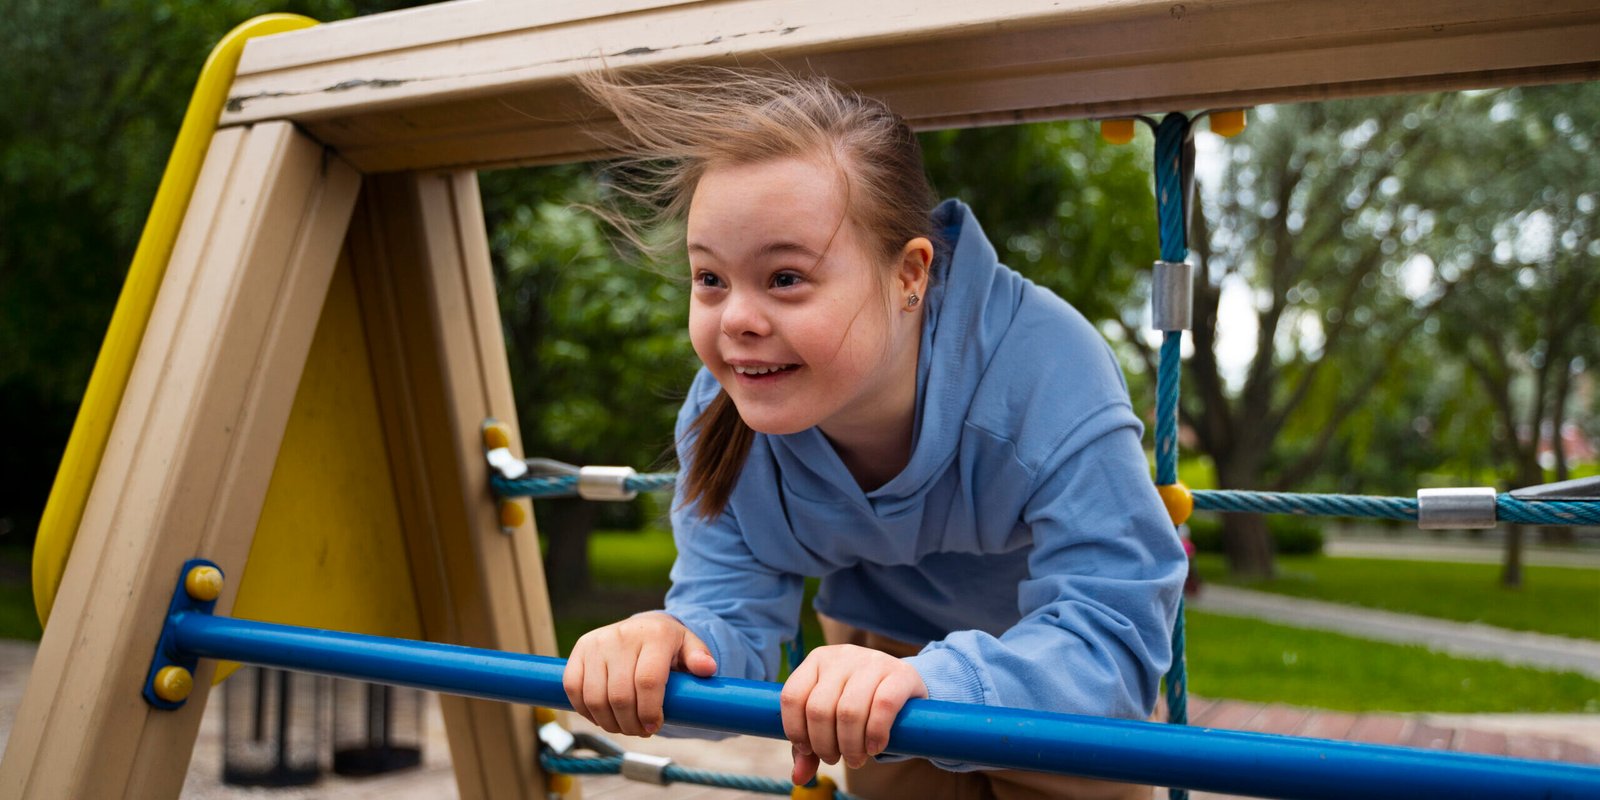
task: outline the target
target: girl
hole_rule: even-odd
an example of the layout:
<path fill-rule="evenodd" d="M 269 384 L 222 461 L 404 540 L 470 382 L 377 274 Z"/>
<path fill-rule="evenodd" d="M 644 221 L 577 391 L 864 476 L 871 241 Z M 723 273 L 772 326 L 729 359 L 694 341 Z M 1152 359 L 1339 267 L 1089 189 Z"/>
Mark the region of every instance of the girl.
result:
<path fill-rule="evenodd" d="M 811 78 L 723 70 L 642 77 L 593 76 L 584 87 L 627 128 L 639 195 L 684 225 L 692 288 L 688 328 L 701 368 L 679 415 L 676 437 L 680 471 L 672 518 L 678 554 L 664 608 L 587 633 L 572 650 L 563 685 L 575 709 L 607 731 L 649 736 L 661 727 L 663 687 L 670 670 L 770 680 L 777 674 L 779 644 L 796 629 L 804 575 L 822 577 L 815 605 L 830 644 L 813 649 L 783 687 L 781 708 L 798 784 L 811 779 L 820 762 L 846 761 L 848 790 L 866 797 L 1148 797 L 1149 788 L 883 757 L 894 716 L 911 697 L 1142 719 L 1152 714 L 1186 566 L 1184 552 L 1151 482 L 1125 383 L 1108 346 L 1072 306 L 1000 264 L 970 209 L 956 200 L 934 206 L 914 133 L 885 105 Z"/>

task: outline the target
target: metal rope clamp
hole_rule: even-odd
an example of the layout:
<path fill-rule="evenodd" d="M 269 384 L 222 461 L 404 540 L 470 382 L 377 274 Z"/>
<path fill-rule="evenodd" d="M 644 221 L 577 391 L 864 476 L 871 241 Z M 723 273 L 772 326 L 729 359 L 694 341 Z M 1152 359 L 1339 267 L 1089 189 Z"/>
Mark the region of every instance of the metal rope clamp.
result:
<path fill-rule="evenodd" d="M 572 752 L 578 743 L 575 735 L 562 727 L 559 722 L 552 721 L 540 726 L 538 732 L 538 739 L 552 752 L 558 756 L 566 756 Z"/>
<path fill-rule="evenodd" d="M 524 476 L 529 470 L 528 464 L 512 454 L 509 448 L 501 447 L 487 451 L 486 458 L 490 466 L 496 470 L 507 480 L 515 480 Z"/>
<path fill-rule="evenodd" d="M 667 786 L 666 769 L 674 763 L 669 757 L 632 752 L 627 752 L 622 755 L 620 775 L 628 779 L 660 786 Z"/>
<path fill-rule="evenodd" d="M 582 499 L 604 501 L 628 501 L 637 497 L 637 491 L 628 488 L 627 482 L 638 475 L 632 467 L 596 466 L 585 466 L 578 470 L 577 492 Z"/>
<path fill-rule="evenodd" d="M 1152 291 L 1152 327 L 1156 330 L 1172 332 L 1192 329 L 1193 299 L 1192 280 L 1193 266 L 1186 262 L 1155 261 L 1153 268 L 1154 272 Z"/>
<path fill-rule="evenodd" d="M 1418 528 L 1425 530 L 1462 529 L 1483 529 L 1494 528 L 1498 523 L 1496 510 L 1497 494 L 1493 487 L 1472 487 L 1466 488 L 1420 489 L 1417 493 L 1418 509 Z"/>

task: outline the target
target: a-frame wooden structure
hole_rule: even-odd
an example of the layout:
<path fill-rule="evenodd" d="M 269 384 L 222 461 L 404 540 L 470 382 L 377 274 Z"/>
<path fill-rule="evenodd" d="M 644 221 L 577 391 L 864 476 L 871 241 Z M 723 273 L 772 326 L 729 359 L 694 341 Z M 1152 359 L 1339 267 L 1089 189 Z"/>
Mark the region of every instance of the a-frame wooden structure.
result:
<path fill-rule="evenodd" d="M 1593 79 L 1600 74 L 1600 7 L 1591 0 L 1347 0 L 1062 0 L 745 0 L 468 0 L 253 39 L 244 52 L 114 413 L 103 455 L 84 468 L 92 479 L 53 599 L 53 610 L 0 771 L 0 798 L 176 797 L 211 682 L 207 665 L 187 706 L 175 713 L 151 709 L 139 695 L 179 564 L 196 555 L 217 561 L 231 576 L 218 612 L 246 614 L 243 584 L 273 598 L 263 614 L 333 621 L 352 598 L 400 612 L 352 617 L 351 627 L 508 650 L 554 652 L 549 607 L 531 521 L 506 534 L 487 487 L 478 428 L 490 416 L 516 426 L 474 170 L 480 167 L 576 160 L 604 154 L 592 134 L 610 129 L 569 83 L 583 70 L 696 63 L 768 64 L 828 75 L 886 100 L 916 125 L 927 128 L 1247 105 L 1357 95 Z M 446 701 L 446 718 L 462 797 L 542 797 L 529 710 L 461 699 Z M 376 542 L 337 557 L 339 536 L 303 533 L 318 524 L 366 529 Z M 269 518 L 298 533 L 269 548 Z"/>

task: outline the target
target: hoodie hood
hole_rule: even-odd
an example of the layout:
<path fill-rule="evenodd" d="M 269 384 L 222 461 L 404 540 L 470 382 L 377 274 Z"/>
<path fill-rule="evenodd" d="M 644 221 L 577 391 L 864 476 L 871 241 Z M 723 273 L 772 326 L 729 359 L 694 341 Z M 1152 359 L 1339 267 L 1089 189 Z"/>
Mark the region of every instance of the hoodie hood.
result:
<path fill-rule="evenodd" d="M 894 478 L 870 492 L 863 493 L 821 431 L 815 427 L 795 434 L 768 438 L 787 483 L 801 494 L 812 496 L 856 497 L 880 515 L 893 515 L 918 502 L 956 455 L 955 441 L 974 401 L 975 391 L 1021 303 L 1024 280 L 1001 265 L 995 251 L 968 205 L 954 199 L 945 201 L 931 214 L 935 231 L 940 235 L 927 294 L 917 372 L 917 407 L 914 422 L 912 455 L 906 467 Z M 961 303 L 947 303 L 949 297 L 961 297 Z"/>

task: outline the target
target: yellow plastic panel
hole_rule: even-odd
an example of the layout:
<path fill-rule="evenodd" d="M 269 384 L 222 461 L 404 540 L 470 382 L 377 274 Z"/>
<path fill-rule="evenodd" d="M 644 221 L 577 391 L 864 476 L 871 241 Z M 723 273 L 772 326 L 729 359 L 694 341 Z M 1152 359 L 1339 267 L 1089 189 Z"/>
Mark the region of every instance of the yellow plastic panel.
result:
<path fill-rule="evenodd" d="M 383 636 L 422 639 L 422 631 L 383 432 L 354 280 L 348 263 L 341 259 L 333 278 L 289 420 L 232 615 L 241 618 Z M 218 669 L 219 681 L 231 668 Z"/>

